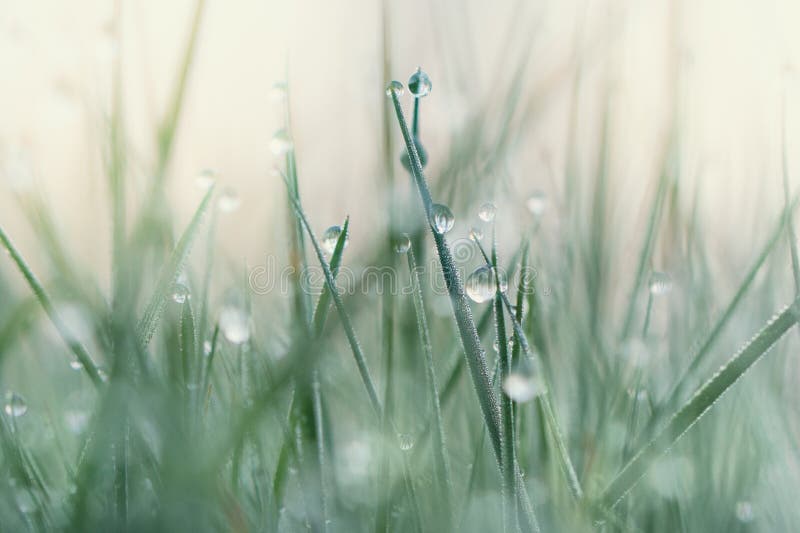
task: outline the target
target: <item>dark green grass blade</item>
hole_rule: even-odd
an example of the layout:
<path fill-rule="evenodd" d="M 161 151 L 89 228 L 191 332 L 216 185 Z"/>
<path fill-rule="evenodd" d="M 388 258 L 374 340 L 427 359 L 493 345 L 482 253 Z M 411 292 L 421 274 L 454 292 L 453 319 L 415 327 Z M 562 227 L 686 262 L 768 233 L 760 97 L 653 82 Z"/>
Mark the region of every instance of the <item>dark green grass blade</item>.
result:
<path fill-rule="evenodd" d="M 703 384 L 686 404 L 672 416 L 664 428 L 625 466 L 604 491 L 598 501 L 610 509 L 619 502 L 643 476 L 654 461 L 669 450 L 677 440 L 699 420 L 717 401 L 730 388 L 797 322 L 800 299 L 796 301 L 774 317 L 738 352 L 707 381 Z"/>
<path fill-rule="evenodd" d="M 98 386 L 102 383 L 97 367 L 87 350 L 68 329 L 55 308 L 48 294 L 44 288 L 11 241 L 0 226 L 0 241 L 8 251 L 17 267 L 20 271 L 61 337 L 67 346 L 81 364 L 94 384 Z"/>
<path fill-rule="evenodd" d="M 140 343 L 143 347 L 147 346 L 152 338 L 162 314 L 168 297 L 168 291 L 178 278 L 188 256 L 196 236 L 199 231 L 202 220 L 213 195 L 214 187 L 212 186 L 205 195 L 188 226 L 175 247 L 167 263 L 163 267 L 153 293 L 141 319 L 137 325 L 137 336 Z"/>

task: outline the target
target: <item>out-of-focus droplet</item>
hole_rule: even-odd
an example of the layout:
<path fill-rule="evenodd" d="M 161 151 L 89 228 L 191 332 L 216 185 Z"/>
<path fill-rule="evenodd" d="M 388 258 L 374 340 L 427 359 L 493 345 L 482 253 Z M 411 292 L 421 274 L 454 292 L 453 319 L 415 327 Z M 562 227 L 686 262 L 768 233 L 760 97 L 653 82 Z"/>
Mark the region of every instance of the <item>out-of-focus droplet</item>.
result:
<path fill-rule="evenodd" d="M 203 354 L 208 357 L 211 353 L 212 348 L 212 344 L 210 340 L 205 340 L 203 343 Z"/>
<path fill-rule="evenodd" d="M 403 95 L 404 91 L 404 87 L 402 83 L 396 80 L 393 80 L 387 84 L 386 91 L 386 95 L 391 98 L 393 94 L 396 94 L 398 97 Z"/>
<path fill-rule="evenodd" d="M 483 239 L 484 236 L 483 231 L 478 228 L 474 227 L 470 229 L 469 238 L 473 241 L 477 242 Z"/>
<path fill-rule="evenodd" d="M 411 246 L 411 242 L 408 234 L 401 234 L 397 239 L 394 246 L 396 253 L 401 254 L 405 254 L 410 250 Z"/>
<path fill-rule="evenodd" d="M 222 192 L 218 200 L 218 207 L 221 212 L 226 213 L 230 213 L 238 209 L 241 204 L 241 200 L 236 190 L 230 187 L 226 187 Z"/>
<path fill-rule="evenodd" d="M 431 222 L 435 231 L 440 234 L 444 234 L 450 231 L 454 225 L 454 215 L 448 207 L 442 204 L 433 204 L 431 211 Z"/>
<path fill-rule="evenodd" d="M 277 103 L 283 103 L 286 99 L 287 95 L 288 85 L 285 81 L 279 81 L 274 83 L 270 91 L 270 96 L 273 101 Z"/>
<path fill-rule="evenodd" d="M 227 340 L 234 344 L 242 344 L 250 339 L 249 317 L 247 313 L 239 307 L 234 305 L 224 305 L 220 312 L 219 321 L 220 328 Z"/>
<path fill-rule="evenodd" d="M 293 142 L 291 137 L 286 129 L 280 129 L 274 133 L 270 143 L 270 149 L 273 154 L 274 155 L 279 157 L 284 155 L 293 149 Z"/>
<path fill-rule="evenodd" d="M 518 362 L 503 382 L 503 390 L 508 397 L 515 402 L 522 403 L 530 401 L 545 392 L 544 383 L 532 360 L 526 358 Z"/>
<path fill-rule="evenodd" d="M 477 303 L 483 303 L 490 300 L 495 294 L 497 288 L 497 284 L 494 269 L 487 265 L 482 265 L 475 270 L 467 279 L 465 286 L 466 293 L 470 299 Z M 507 281 L 504 275 L 500 274 L 499 279 L 499 284 L 501 292 L 505 292 L 508 286 Z"/>
<path fill-rule="evenodd" d="M 496 210 L 496 206 L 491 202 L 485 202 L 479 207 L 478 214 L 479 218 L 485 222 L 490 222 L 495 219 Z"/>
<path fill-rule="evenodd" d="M 414 445 L 414 441 L 413 437 L 409 434 L 402 433 L 398 435 L 399 446 L 402 451 L 408 451 L 412 449 Z"/>
<path fill-rule="evenodd" d="M 421 68 L 418 68 L 411 76 L 408 81 L 408 87 L 410 92 L 414 97 L 419 98 L 427 96 L 431 91 L 432 87 L 432 83 L 429 77 Z"/>
<path fill-rule="evenodd" d="M 72 370 L 80 371 L 84 368 L 82 363 L 78 360 L 74 359 L 70 361 L 69 365 Z"/>
<path fill-rule="evenodd" d="M 655 296 L 665 295 L 671 291 L 673 287 L 673 283 L 671 278 L 668 274 L 661 272 L 653 272 L 650 277 L 649 288 L 651 294 Z"/>
<path fill-rule="evenodd" d="M 752 522 L 755 516 L 753 506 L 750 501 L 739 501 L 736 505 L 735 513 L 737 518 L 740 522 L 747 523 Z"/>
<path fill-rule="evenodd" d="M 537 217 L 541 216 L 547 207 L 547 196 L 542 190 L 535 190 L 526 202 L 526 206 L 530 213 Z"/>
<path fill-rule="evenodd" d="M 190 293 L 188 288 L 184 284 L 177 282 L 173 284 L 171 291 L 171 297 L 173 301 L 179 304 L 182 304 L 186 302 L 186 300 L 190 298 Z"/>
<path fill-rule="evenodd" d="M 342 227 L 335 225 L 330 227 L 323 233 L 322 240 L 322 247 L 329 255 L 333 253 L 339 238 L 342 232 Z M 346 248 L 349 242 L 349 235 L 345 235 L 345 238 L 343 247 Z"/>
<path fill-rule="evenodd" d="M 195 179 L 195 183 L 198 188 L 202 190 L 207 190 L 213 186 L 217 179 L 217 173 L 212 169 L 207 168 L 200 171 Z"/>
<path fill-rule="evenodd" d="M 24 398 L 16 392 L 8 391 L 5 396 L 4 410 L 7 415 L 13 417 L 20 417 L 27 413 L 28 407 Z"/>
<path fill-rule="evenodd" d="M 418 155 L 421 167 L 424 169 L 426 167 L 428 160 L 428 155 L 426 150 L 421 142 L 414 136 L 414 145 Z M 411 167 L 409 153 L 404 149 L 400 159 L 402 165 L 408 172 L 412 171 Z"/>

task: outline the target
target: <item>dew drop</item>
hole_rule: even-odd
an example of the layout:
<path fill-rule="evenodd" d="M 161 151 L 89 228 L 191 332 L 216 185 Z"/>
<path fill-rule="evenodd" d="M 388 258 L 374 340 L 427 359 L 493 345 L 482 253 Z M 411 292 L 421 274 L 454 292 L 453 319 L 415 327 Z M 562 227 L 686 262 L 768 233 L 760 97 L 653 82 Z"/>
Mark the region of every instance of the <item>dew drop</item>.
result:
<path fill-rule="evenodd" d="M 408 234 L 404 234 L 399 236 L 396 241 L 394 246 L 396 253 L 401 254 L 405 254 L 410 250 L 411 246 L 411 242 Z"/>
<path fill-rule="evenodd" d="M 217 172 L 212 169 L 208 168 L 201 170 L 195 179 L 195 184 L 199 189 L 203 190 L 207 190 L 213 186 L 216 181 L 217 177 Z"/>
<path fill-rule="evenodd" d="M 184 284 L 177 282 L 173 284 L 171 292 L 171 297 L 173 301 L 179 304 L 182 304 L 186 302 L 186 300 L 190 298 L 190 293 L 188 288 Z"/>
<path fill-rule="evenodd" d="M 36 504 L 28 489 L 21 489 L 16 492 L 15 499 L 18 508 L 21 513 L 25 514 L 29 514 L 33 513 L 36 509 Z"/>
<path fill-rule="evenodd" d="M 280 129 L 274 133 L 270 143 L 270 149 L 274 156 L 282 156 L 284 155 L 293 149 L 293 142 L 289 134 L 286 129 Z"/>
<path fill-rule="evenodd" d="M 472 241 L 477 242 L 482 240 L 484 236 L 483 231 L 476 227 L 474 227 L 470 229 L 469 237 Z"/>
<path fill-rule="evenodd" d="M 89 419 L 89 415 L 87 411 L 79 409 L 70 409 L 64 412 L 64 420 L 67 427 L 73 434 L 81 434 L 88 424 Z"/>
<path fill-rule="evenodd" d="M 740 522 L 747 523 L 752 522 L 754 518 L 754 512 L 753 505 L 748 501 L 740 501 L 736 503 L 735 513 L 737 518 Z"/>
<path fill-rule="evenodd" d="M 544 192 L 540 190 L 535 190 L 532 194 L 528 199 L 526 203 L 526 206 L 530 213 L 537 217 L 541 216 L 547 207 L 547 197 Z"/>
<path fill-rule="evenodd" d="M 69 365 L 72 370 L 80 371 L 84 368 L 82 363 L 79 360 L 75 359 L 70 361 Z"/>
<path fill-rule="evenodd" d="M 236 344 L 241 344 L 249 340 L 250 335 L 249 320 L 247 313 L 239 307 L 232 305 L 224 305 L 220 312 L 219 321 L 219 325 L 226 339 L 230 342 Z"/>
<path fill-rule="evenodd" d="M 454 225 L 454 216 L 450 209 L 446 206 L 441 204 L 433 204 L 431 211 L 432 226 L 437 233 L 444 234 L 450 231 Z"/>
<path fill-rule="evenodd" d="M 665 295 L 672 290 L 673 284 L 671 277 L 668 274 L 660 272 L 653 272 L 650 277 L 649 288 L 651 294 L 655 296 Z"/>
<path fill-rule="evenodd" d="M 503 382 L 503 390 L 508 397 L 516 402 L 522 403 L 530 401 L 545 392 L 545 388 L 540 376 L 536 370 L 532 360 L 528 359 L 524 359 L 516 365 Z"/>
<path fill-rule="evenodd" d="M 230 213 L 238 209 L 241 203 L 241 199 L 235 189 L 227 186 L 222 192 L 218 200 L 218 209 L 224 213 Z"/>
<path fill-rule="evenodd" d="M 329 255 L 333 253 L 339 238 L 342 232 L 342 227 L 335 225 L 330 227 L 323 233 L 322 240 L 322 247 Z M 346 248 L 349 242 L 349 235 L 345 235 L 344 246 L 342 247 Z"/>
<path fill-rule="evenodd" d="M 414 97 L 419 98 L 425 97 L 431 92 L 432 86 L 431 80 L 427 74 L 419 68 L 411 75 L 408 81 L 408 87 L 410 92 Z"/>
<path fill-rule="evenodd" d="M 428 160 L 428 156 L 427 152 L 421 142 L 415 137 L 414 140 L 414 145 L 416 149 L 420 162 L 421 167 L 425 168 Z M 404 168 L 409 172 L 411 172 L 411 168 L 410 159 L 407 151 L 405 149 L 400 158 L 401 163 Z"/>
<path fill-rule="evenodd" d="M 270 96 L 273 101 L 277 103 L 281 103 L 284 102 L 287 96 L 287 91 L 288 87 L 286 81 L 279 81 L 274 83 L 270 91 Z"/>
<path fill-rule="evenodd" d="M 409 434 L 402 433 L 398 435 L 399 446 L 402 451 L 408 451 L 412 449 L 414 445 L 413 437 Z"/>
<path fill-rule="evenodd" d="M 103 368 L 99 367 L 98 369 L 97 367 L 97 373 L 99 377 L 102 382 L 106 382 L 109 380 L 109 376 L 107 371 Z"/>
<path fill-rule="evenodd" d="M 482 265 L 475 270 L 467 279 L 465 286 L 466 292 L 470 299 L 477 303 L 483 303 L 490 300 L 495 294 L 497 288 L 497 284 L 495 280 L 495 270 L 487 265 Z M 506 292 L 508 284 L 502 273 L 499 277 L 499 283 L 501 292 Z"/>
<path fill-rule="evenodd" d="M 396 94 L 398 97 L 403 95 L 404 91 L 404 87 L 402 83 L 398 81 L 394 80 L 389 82 L 386 88 L 386 95 L 391 98 L 393 94 Z"/>
<path fill-rule="evenodd" d="M 212 348 L 212 344 L 210 340 L 205 340 L 203 343 L 203 354 L 206 356 L 210 356 Z"/>
<path fill-rule="evenodd" d="M 5 401 L 4 410 L 7 415 L 13 417 L 20 417 L 27 413 L 28 407 L 24 398 L 16 392 L 8 391 L 5 396 Z"/>
<path fill-rule="evenodd" d="M 479 207 L 478 214 L 479 218 L 485 222 L 490 222 L 495 219 L 496 210 L 496 206 L 491 202 L 485 202 Z"/>

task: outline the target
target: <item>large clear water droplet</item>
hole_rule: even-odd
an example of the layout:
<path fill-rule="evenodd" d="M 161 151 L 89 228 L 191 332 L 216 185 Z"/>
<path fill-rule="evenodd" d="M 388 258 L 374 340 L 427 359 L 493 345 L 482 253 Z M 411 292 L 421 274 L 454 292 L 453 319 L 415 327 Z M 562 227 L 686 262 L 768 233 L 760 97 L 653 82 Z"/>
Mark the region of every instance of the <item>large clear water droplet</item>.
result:
<path fill-rule="evenodd" d="M 404 87 L 402 83 L 396 80 L 393 80 L 387 84 L 386 91 L 386 95 L 391 98 L 393 94 L 396 94 L 398 97 L 403 95 L 404 91 Z"/>
<path fill-rule="evenodd" d="M 226 213 L 232 212 L 238 209 L 241 204 L 241 200 L 236 190 L 230 187 L 226 187 L 222 192 L 218 200 L 218 207 L 221 212 Z"/>
<path fill-rule="evenodd" d="M 470 299 L 477 303 L 483 303 L 492 299 L 495 294 L 497 287 L 495 272 L 493 268 L 487 265 L 484 265 L 477 268 L 467 279 L 465 286 L 466 293 Z M 504 275 L 500 274 L 499 279 L 499 283 L 501 292 L 506 292 L 508 286 L 507 281 Z"/>
<path fill-rule="evenodd" d="M 333 253 L 339 238 L 342 232 L 342 227 L 335 225 L 330 227 L 323 233 L 322 240 L 322 247 L 329 255 Z M 349 242 L 349 235 L 345 235 L 344 248 L 346 248 Z"/>
<path fill-rule="evenodd" d="M 411 434 L 402 433 L 398 435 L 399 446 L 402 451 L 408 451 L 412 449 L 414 445 L 414 440 Z"/>
<path fill-rule="evenodd" d="M 507 396 L 515 402 L 522 403 L 530 401 L 545 392 L 544 383 L 532 360 L 528 358 L 524 358 L 518 362 L 502 383 L 503 390 Z"/>
<path fill-rule="evenodd" d="M 182 304 L 186 302 L 186 300 L 190 298 L 190 293 L 188 288 L 184 284 L 177 282 L 173 284 L 171 291 L 171 297 L 173 301 L 179 304 Z"/>
<path fill-rule="evenodd" d="M 665 295 L 671 291 L 673 287 L 673 283 L 671 278 L 668 274 L 661 272 L 653 272 L 650 277 L 649 286 L 650 293 L 655 296 Z"/>
<path fill-rule="evenodd" d="M 431 211 L 431 223 L 435 231 L 440 234 L 444 234 L 450 231 L 454 225 L 454 215 L 448 207 L 442 204 L 433 204 Z"/>
<path fill-rule="evenodd" d="M 403 234 L 396 239 L 394 247 L 397 254 L 405 254 L 410 250 L 411 246 L 411 242 L 408 234 Z"/>
<path fill-rule="evenodd" d="M 293 142 L 289 134 L 286 129 L 280 129 L 274 133 L 269 145 L 272 153 L 276 156 L 282 156 L 293 149 Z"/>
<path fill-rule="evenodd" d="M 490 222 L 495 219 L 496 210 L 496 206 L 491 202 L 485 202 L 479 207 L 478 214 L 479 218 L 485 222 Z"/>
<path fill-rule="evenodd" d="M 7 415 L 13 417 L 20 417 L 27 413 L 28 407 L 24 398 L 16 392 L 8 391 L 5 396 L 4 410 Z"/>
<path fill-rule="evenodd" d="M 421 68 L 418 68 L 411 76 L 408 81 L 408 86 L 409 90 L 414 97 L 419 98 L 427 96 L 431 91 L 432 87 L 432 83 L 429 77 Z"/>
<path fill-rule="evenodd" d="M 547 207 L 547 197 L 545 193 L 540 190 L 535 190 L 532 194 L 528 199 L 526 203 L 526 206 L 530 212 L 532 214 L 536 217 L 541 216 Z"/>
<path fill-rule="evenodd" d="M 225 337 L 229 342 L 236 344 L 241 344 L 247 342 L 250 336 L 249 317 L 247 313 L 239 307 L 234 305 L 226 305 L 221 308 L 219 319 L 219 326 Z"/>
<path fill-rule="evenodd" d="M 200 171 L 195 179 L 195 183 L 198 188 L 202 190 L 207 190 L 216 183 L 217 176 L 217 172 L 212 169 L 207 168 Z"/>

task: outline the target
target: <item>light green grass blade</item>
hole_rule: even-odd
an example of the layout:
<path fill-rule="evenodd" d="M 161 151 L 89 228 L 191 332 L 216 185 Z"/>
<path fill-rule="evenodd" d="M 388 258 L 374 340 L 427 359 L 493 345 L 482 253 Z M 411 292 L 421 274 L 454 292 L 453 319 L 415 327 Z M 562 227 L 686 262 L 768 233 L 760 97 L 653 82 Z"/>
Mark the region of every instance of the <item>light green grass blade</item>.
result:
<path fill-rule="evenodd" d="M 204 215 L 212 198 L 214 190 L 213 185 L 206 193 L 189 224 L 174 249 L 168 261 L 164 266 L 157 282 L 153 293 L 141 319 L 137 325 L 137 337 L 142 347 L 146 347 L 152 338 L 164 309 L 169 290 L 176 281 L 184 265 L 200 227 Z"/>
<path fill-rule="evenodd" d="M 678 439 L 698 421 L 717 401 L 730 388 L 798 321 L 798 310 L 800 303 L 799 298 L 774 317 L 738 352 L 707 381 L 697 391 L 687 403 L 671 417 L 666 426 L 626 465 L 608 486 L 599 499 L 602 504 L 612 509 L 631 489 L 641 478 L 656 459 L 668 451 Z"/>
<path fill-rule="evenodd" d="M 83 345 L 67 327 L 54 306 L 48 294 L 44 288 L 2 228 L 0 226 L 0 241 L 9 253 L 14 262 L 58 332 L 64 342 L 80 362 L 89 377 L 95 385 L 99 386 L 102 382 L 96 365 L 87 350 Z"/>

